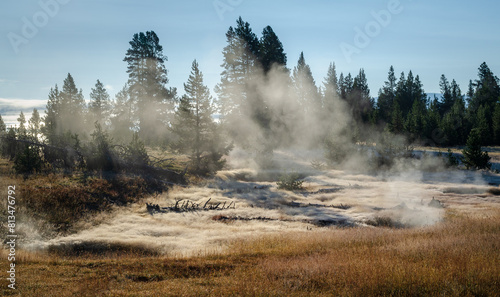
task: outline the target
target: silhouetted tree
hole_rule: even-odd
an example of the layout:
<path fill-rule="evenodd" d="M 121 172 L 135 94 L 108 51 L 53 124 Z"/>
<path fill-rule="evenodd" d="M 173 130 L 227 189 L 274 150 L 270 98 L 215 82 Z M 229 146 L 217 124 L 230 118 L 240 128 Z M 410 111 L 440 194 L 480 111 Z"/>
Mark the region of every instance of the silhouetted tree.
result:
<path fill-rule="evenodd" d="M 175 93 L 175 89 L 167 89 L 166 84 L 168 83 L 167 70 L 164 64 L 167 59 L 163 54 L 163 47 L 160 45 L 158 37 L 154 31 L 135 33 L 130 43 L 130 47 L 127 51 L 124 60 L 128 64 L 127 68 L 127 72 L 129 76 L 128 83 L 128 89 L 130 98 L 136 106 L 136 115 L 140 136 L 148 143 L 157 142 L 163 136 L 160 132 L 164 129 L 157 128 L 165 124 L 160 116 L 162 110 L 169 110 Z"/>
<path fill-rule="evenodd" d="M 463 155 L 463 162 L 468 169 L 472 168 L 479 169 L 487 169 L 491 168 L 491 163 L 489 163 L 490 158 L 487 152 L 483 152 L 481 149 L 481 132 L 477 129 L 472 129 L 467 139 L 466 148 L 462 151 Z"/>
<path fill-rule="evenodd" d="M 28 129 L 28 133 L 31 138 L 36 141 L 38 141 L 38 137 L 40 132 L 41 119 L 38 111 L 35 107 L 35 109 L 33 109 L 32 115 L 29 121 Z"/>
<path fill-rule="evenodd" d="M 216 134 L 215 123 L 212 117 L 214 110 L 209 90 L 203 83 L 203 75 L 199 69 L 199 66 L 196 60 L 192 64 L 192 69 L 187 82 L 184 87 L 186 93 L 180 100 L 180 104 L 175 114 L 172 129 L 177 138 L 172 146 L 179 152 L 188 154 L 190 158 L 192 166 L 192 171 L 198 174 L 206 174 L 220 169 L 223 164 L 220 159 L 224 153 L 215 149 L 222 141 Z"/>
<path fill-rule="evenodd" d="M 18 126 L 17 131 L 18 129 L 18 136 L 21 138 L 25 138 L 27 137 L 26 120 L 23 112 L 21 110 L 19 117 L 18 119 L 17 117 L 18 124 L 19 122 Z"/>
<path fill-rule="evenodd" d="M 110 114 L 110 97 L 107 91 L 102 83 L 98 79 L 95 86 L 96 87 L 91 89 L 89 107 L 89 114 L 90 122 L 94 123 L 96 122 L 100 124 L 104 127 L 108 125 L 107 121 L 108 121 Z"/>
<path fill-rule="evenodd" d="M 327 119 L 333 113 L 335 108 L 337 104 L 337 100 L 339 99 L 338 90 L 338 80 L 337 78 L 335 65 L 332 61 L 329 66 L 327 74 L 323 82 L 323 105 L 326 113 Z"/>
<path fill-rule="evenodd" d="M 284 52 L 283 46 L 279 39 L 270 26 L 264 28 L 262 33 L 262 37 L 260 38 L 259 59 L 265 73 L 269 71 L 273 65 L 275 65 L 282 68 L 286 67 L 287 59 L 286 55 Z"/>
<path fill-rule="evenodd" d="M 396 96 L 396 92 L 397 80 L 395 76 L 393 66 L 391 66 L 388 73 L 388 77 L 385 83 L 383 88 L 379 90 L 379 93 L 377 103 L 377 107 L 379 111 L 381 120 L 389 124 L 391 121 L 392 108 L 394 100 Z"/>
<path fill-rule="evenodd" d="M 292 78 L 295 90 L 296 96 L 300 105 L 304 112 L 305 118 L 312 117 L 316 113 L 321 106 L 319 94 L 309 65 L 306 63 L 303 52 L 301 52 L 297 65 L 293 70 Z"/>
<path fill-rule="evenodd" d="M 3 120 L 2 116 L 0 114 L 0 136 L 1 134 L 6 132 L 6 125 Z"/>
<path fill-rule="evenodd" d="M 112 104 L 111 114 L 110 115 L 110 132 L 116 140 L 122 140 L 129 139 L 132 135 L 132 129 L 134 126 L 133 119 L 134 109 L 135 105 L 133 104 L 132 100 L 129 95 L 128 88 L 126 84 L 115 96 L 115 100 Z"/>

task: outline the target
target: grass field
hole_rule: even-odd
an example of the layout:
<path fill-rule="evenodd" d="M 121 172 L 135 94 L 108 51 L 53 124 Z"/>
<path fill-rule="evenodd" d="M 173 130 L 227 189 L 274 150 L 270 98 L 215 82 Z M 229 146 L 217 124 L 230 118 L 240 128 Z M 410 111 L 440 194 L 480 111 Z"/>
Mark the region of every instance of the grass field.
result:
<path fill-rule="evenodd" d="M 495 188 L 482 185 L 462 184 L 461 179 L 451 183 L 443 183 L 434 179 L 448 174 L 431 175 L 430 182 L 392 181 L 361 175 L 350 175 L 337 171 L 305 178 L 305 191 L 295 193 L 278 191 L 273 183 L 252 178 L 238 171 L 220 172 L 220 181 L 211 186 L 195 185 L 189 188 L 178 187 L 158 196 L 150 194 L 151 185 L 140 179 L 125 176 L 108 179 L 78 175 L 60 176 L 40 176 L 25 180 L 11 174 L 9 162 L 0 159 L 0 188 L 4 189 L 13 184 L 19 185 L 19 201 L 16 218 L 19 223 L 20 236 L 33 237 L 29 232 L 40 232 L 39 240 L 43 242 L 55 238 L 69 239 L 69 247 L 53 245 L 39 250 L 16 249 L 16 290 L 8 289 L 8 250 L 2 249 L 0 253 L 0 268 L 3 274 L 0 281 L 0 296 L 500 296 L 500 209 Z M 403 200 L 408 204 L 408 209 L 424 215 L 421 197 L 427 201 L 435 196 L 446 204 L 443 217 L 434 224 L 399 228 L 384 227 L 384 223 L 375 227 L 362 223 L 378 205 L 376 213 L 385 213 Z M 227 199 L 238 201 L 238 208 L 224 213 L 164 214 L 150 215 L 144 208 L 144 201 L 159 202 L 184 196 L 196 201 Z M 160 253 L 155 248 L 154 241 L 178 241 L 178 249 L 190 244 L 200 246 L 211 241 L 216 237 L 226 238 L 221 249 L 215 250 L 208 247 L 203 253 Z M 311 226 L 309 220 L 297 219 L 309 215 L 313 218 L 319 209 L 324 216 L 341 214 L 359 219 L 354 224 L 326 227 Z M 272 221 L 217 221 L 212 218 L 232 214 L 236 217 L 247 215 L 254 218 L 269 216 Z M 99 242 L 77 242 L 85 238 L 80 231 L 91 237 L 104 230 L 117 238 Z M 147 243 L 119 240 L 148 230 Z M 322 208 L 320 203 L 352 205 L 352 209 Z M 271 197 L 273 201 L 261 200 L 262 196 Z M 6 238 L 6 228 L 2 225 L 2 235 Z M 379 200 L 378 196 L 386 196 L 389 200 Z M 172 230 L 183 230 L 177 236 Z M 110 200 L 114 203 L 95 203 Z M 2 204 L 2 215 L 7 213 Z M 72 223 L 65 227 L 65 220 Z"/>
<path fill-rule="evenodd" d="M 461 215 L 449 211 L 444 222 L 431 227 L 410 229 L 368 228 L 329 229 L 319 231 L 255 237 L 232 242 L 227 253 L 185 258 L 175 258 L 137 255 L 132 251 L 105 256 L 85 255 L 78 257 L 59 256 L 42 253 L 18 252 L 16 265 L 17 290 L 7 289 L 7 281 L 2 277 L 1 295 L 6 296 L 228 296 L 236 295 L 261 296 L 499 296 L 500 282 L 500 210 L 486 210 L 483 215 L 475 217 Z M 0 259 L 0 267 L 7 267 L 7 256 L 4 250 Z"/>

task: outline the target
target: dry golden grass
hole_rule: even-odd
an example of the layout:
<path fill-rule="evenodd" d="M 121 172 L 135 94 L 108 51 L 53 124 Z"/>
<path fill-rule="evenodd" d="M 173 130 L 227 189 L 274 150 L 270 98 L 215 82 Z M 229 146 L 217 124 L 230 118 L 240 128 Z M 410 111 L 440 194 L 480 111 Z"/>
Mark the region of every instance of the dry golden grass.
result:
<path fill-rule="evenodd" d="M 78 257 L 60 256 L 26 252 L 18 254 L 17 291 L 8 290 L 6 280 L 2 277 L 0 295 L 47 296 L 277 296 L 500 296 L 500 210 L 490 210 L 482 217 L 465 216 L 455 212 L 449 212 L 446 221 L 435 226 L 417 229 L 370 228 L 326 229 L 321 231 L 256 237 L 232 243 L 227 254 L 188 258 L 142 257 L 135 255 L 132 250 L 122 254 L 104 256 L 90 255 Z M 7 258 L 4 251 L 0 259 L 0 267 L 7 267 Z"/>

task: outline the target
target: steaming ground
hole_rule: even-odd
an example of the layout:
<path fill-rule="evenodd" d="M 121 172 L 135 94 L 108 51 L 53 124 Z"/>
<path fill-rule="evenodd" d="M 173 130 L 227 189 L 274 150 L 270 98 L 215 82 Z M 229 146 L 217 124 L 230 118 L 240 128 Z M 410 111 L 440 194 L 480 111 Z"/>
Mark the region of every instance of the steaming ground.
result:
<path fill-rule="evenodd" d="M 408 171 L 403 174 L 366 175 L 334 170 L 314 170 L 311 166 L 311 157 L 317 154 L 282 152 L 275 154 L 278 167 L 286 168 L 305 173 L 304 184 L 305 190 L 296 192 L 278 190 L 273 178 L 284 172 L 279 170 L 254 170 L 250 160 L 245 165 L 249 168 L 220 171 L 215 178 L 207 182 L 204 186 L 176 187 L 161 196 L 152 197 L 146 201 L 164 206 L 171 206 L 181 199 L 203 204 L 209 199 L 211 204 L 235 202 L 235 208 L 220 210 L 201 210 L 189 212 L 148 213 L 144 202 L 125 208 L 118 209 L 95 226 L 90 223 L 80 232 L 70 236 L 56 238 L 47 242 L 38 242 L 32 247 L 55 248 L 98 243 L 102 246 L 115 245 L 134 246 L 172 256 L 186 256 L 224 252 L 229 241 L 256 235 L 290 232 L 315 232 L 328 228 L 333 232 L 338 228 L 357 226 L 364 228 L 374 228 L 366 223 L 375 221 L 377 217 L 391 218 L 394 222 L 409 227 L 418 227 L 435 224 L 443 219 L 444 209 L 428 206 L 433 198 L 439 200 L 446 208 L 469 213 L 480 213 L 489 208 L 500 207 L 499 197 L 487 194 L 488 189 L 500 181 L 499 176 L 465 171 L 452 171 L 430 172 Z"/>

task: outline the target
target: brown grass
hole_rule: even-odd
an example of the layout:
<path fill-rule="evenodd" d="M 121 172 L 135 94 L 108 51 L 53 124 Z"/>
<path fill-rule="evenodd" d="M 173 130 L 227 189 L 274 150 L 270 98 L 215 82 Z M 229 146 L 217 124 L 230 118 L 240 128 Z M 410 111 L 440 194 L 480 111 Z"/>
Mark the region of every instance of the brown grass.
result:
<path fill-rule="evenodd" d="M 188 258 L 169 258 L 154 256 L 141 256 L 130 249 L 113 255 L 101 256 L 93 254 L 77 257 L 67 255 L 41 254 L 24 252 L 18 255 L 17 291 L 8 290 L 5 278 L 1 280 L 0 295 L 47 296 L 283 296 L 499 296 L 500 274 L 500 211 L 493 210 L 483 217 L 469 217 L 449 212 L 445 221 L 436 226 L 416 229 L 364 228 L 336 229 L 250 238 L 231 243 L 228 254 Z M 7 267 L 7 258 L 4 251 L 0 259 L 0 267 Z"/>

